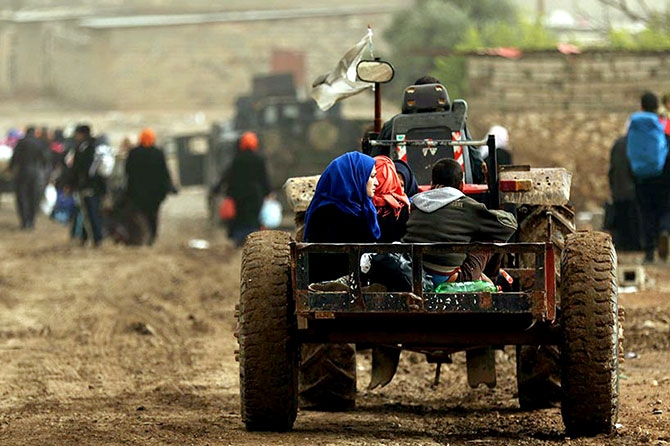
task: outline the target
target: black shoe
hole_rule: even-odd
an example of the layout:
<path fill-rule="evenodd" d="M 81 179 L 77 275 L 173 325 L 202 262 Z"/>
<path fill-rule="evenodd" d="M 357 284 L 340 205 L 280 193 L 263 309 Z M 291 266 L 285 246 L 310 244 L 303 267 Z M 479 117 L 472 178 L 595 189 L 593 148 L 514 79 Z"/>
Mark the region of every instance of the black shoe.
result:
<path fill-rule="evenodd" d="M 654 257 L 653 253 L 649 254 L 650 253 L 646 253 L 642 263 L 645 264 L 653 264 L 654 262 Z"/>
<path fill-rule="evenodd" d="M 670 250 L 670 234 L 666 231 L 662 231 L 659 237 L 658 244 L 658 251 L 659 257 L 663 262 L 667 261 Z"/>
<path fill-rule="evenodd" d="M 334 280 L 315 283 L 309 285 L 308 287 L 309 291 L 316 292 L 336 292 L 349 291 L 350 288 L 348 283 L 349 281 L 349 276 L 344 276 Z"/>

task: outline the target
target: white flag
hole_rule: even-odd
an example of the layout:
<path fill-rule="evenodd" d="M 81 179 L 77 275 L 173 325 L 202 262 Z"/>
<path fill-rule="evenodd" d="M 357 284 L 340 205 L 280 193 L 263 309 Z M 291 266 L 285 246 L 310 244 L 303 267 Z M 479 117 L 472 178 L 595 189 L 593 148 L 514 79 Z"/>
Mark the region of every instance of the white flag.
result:
<path fill-rule="evenodd" d="M 325 111 L 331 108 L 337 101 L 359 93 L 364 90 L 372 88 L 374 84 L 356 80 L 356 66 L 361 59 L 365 48 L 371 45 L 372 41 L 372 30 L 368 28 L 368 33 L 353 47 L 349 49 L 333 70 L 327 74 L 321 75 L 313 82 L 312 87 L 311 96 L 317 103 L 320 109 Z"/>

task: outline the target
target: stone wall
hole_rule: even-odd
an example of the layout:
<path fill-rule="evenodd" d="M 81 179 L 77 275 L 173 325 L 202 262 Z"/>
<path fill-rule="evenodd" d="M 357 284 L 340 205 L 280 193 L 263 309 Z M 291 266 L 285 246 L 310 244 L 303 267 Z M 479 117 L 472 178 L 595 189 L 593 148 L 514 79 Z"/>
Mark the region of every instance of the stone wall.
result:
<path fill-rule="evenodd" d="M 534 167 L 564 167 L 573 173 L 571 196 L 571 203 L 578 210 L 595 210 L 600 209 L 609 196 L 608 173 L 611 147 L 616 139 L 623 134 L 624 125 L 629 113 L 621 112 L 592 113 L 587 111 L 526 112 L 495 112 L 471 109 L 468 122 L 473 137 L 484 137 L 491 125 L 498 124 L 507 127 L 509 131 L 514 164 L 528 164 Z"/>
<path fill-rule="evenodd" d="M 74 104 L 92 107 L 100 104 L 99 97 L 106 94 L 113 94 L 115 86 L 106 72 L 112 67 L 111 61 L 108 57 L 108 50 L 106 40 L 95 41 L 90 33 L 75 27 L 71 29 L 62 29 L 54 30 L 53 41 L 52 76 L 51 92 L 67 104 Z"/>
<path fill-rule="evenodd" d="M 632 107 L 637 107 L 641 93 L 647 89 L 662 94 L 670 89 L 670 52 L 640 53 L 589 51 L 582 54 L 564 55 L 556 51 L 526 54 L 515 60 L 492 56 L 468 56 L 469 93 L 468 100 L 473 105 L 478 104 L 492 109 L 508 111 L 529 110 L 592 110 L 607 111 L 628 110 Z"/>
<path fill-rule="evenodd" d="M 573 172 L 572 203 L 577 210 L 598 210 L 609 197 L 608 173 L 611 148 L 616 138 L 622 135 L 627 117 L 639 108 L 639 100 L 643 91 L 650 90 L 660 95 L 670 91 L 670 61 L 667 53 L 637 53 L 591 52 L 568 56 L 555 52 L 539 52 L 514 60 L 491 56 L 470 56 L 468 60 L 470 91 L 467 98 L 469 105 L 469 121 L 473 136 L 484 136 L 491 125 L 498 124 L 508 127 L 516 163 L 539 167 L 562 166 Z"/>
<path fill-rule="evenodd" d="M 14 37 L 12 40 L 12 47 L 7 49 L 7 57 L 4 59 L 13 64 L 16 70 L 12 73 L 14 85 L 21 85 L 17 92 L 37 95 L 42 92 L 44 88 L 44 66 L 45 58 L 41 57 L 44 48 L 42 36 L 43 28 L 20 24 L 11 27 L 11 32 Z M 15 93 L 17 89 L 12 88 Z"/>
<path fill-rule="evenodd" d="M 9 28 L 0 29 L 0 95 L 7 95 L 11 93 L 10 85 L 12 81 L 12 73 L 13 69 L 12 65 L 13 61 L 13 33 Z"/>

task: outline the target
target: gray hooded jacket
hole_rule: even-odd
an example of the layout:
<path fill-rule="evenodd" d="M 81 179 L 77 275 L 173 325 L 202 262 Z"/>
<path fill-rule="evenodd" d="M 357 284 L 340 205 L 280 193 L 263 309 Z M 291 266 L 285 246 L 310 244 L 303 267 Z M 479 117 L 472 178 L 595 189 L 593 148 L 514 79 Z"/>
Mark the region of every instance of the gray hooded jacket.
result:
<path fill-rule="evenodd" d="M 518 226 L 513 214 L 499 210 L 489 210 L 486 206 L 463 194 L 460 190 L 449 187 L 444 187 L 427 191 L 414 196 L 410 214 L 407 224 L 407 232 L 402 242 L 415 243 L 446 242 L 507 242 Z M 460 266 L 466 255 L 456 253 L 438 257 L 426 256 L 426 262 L 444 266 Z"/>

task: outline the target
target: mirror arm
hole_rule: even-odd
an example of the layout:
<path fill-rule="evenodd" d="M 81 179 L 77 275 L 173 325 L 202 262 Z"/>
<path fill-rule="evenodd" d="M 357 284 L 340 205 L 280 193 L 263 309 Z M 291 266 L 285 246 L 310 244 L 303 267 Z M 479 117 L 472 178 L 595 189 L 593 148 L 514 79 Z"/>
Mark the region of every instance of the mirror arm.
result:
<path fill-rule="evenodd" d="M 374 83 L 375 95 L 375 105 L 374 126 L 374 130 L 378 135 L 381 131 L 382 126 L 381 111 L 381 85 L 378 81 Z M 380 60 L 380 58 L 376 56 L 375 60 Z"/>
<path fill-rule="evenodd" d="M 375 105 L 374 128 L 374 132 L 380 134 L 382 126 L 381 111 L 381 84 L 376 81 L 374 85 L 375 91 Z"/>

